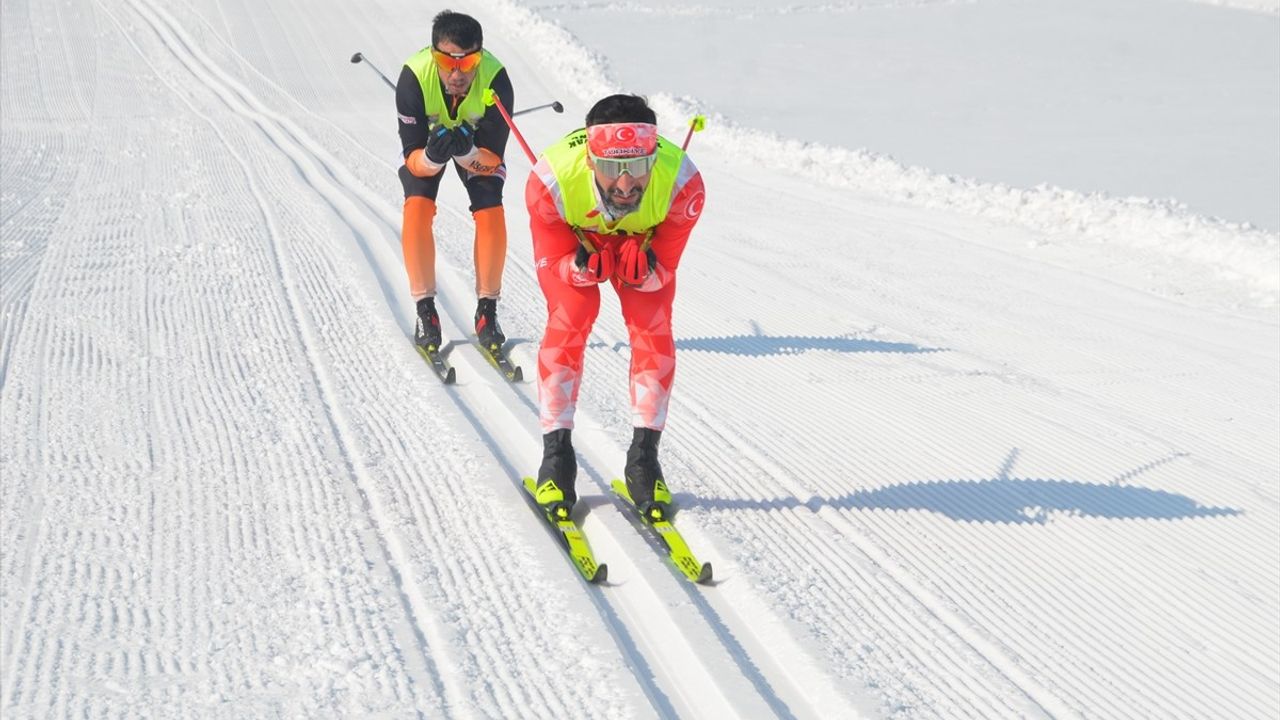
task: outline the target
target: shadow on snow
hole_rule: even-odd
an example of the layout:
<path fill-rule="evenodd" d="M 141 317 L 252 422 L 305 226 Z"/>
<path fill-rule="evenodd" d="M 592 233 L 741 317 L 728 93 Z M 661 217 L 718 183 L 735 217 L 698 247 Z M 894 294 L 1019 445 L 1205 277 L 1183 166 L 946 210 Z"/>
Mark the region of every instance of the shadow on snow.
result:
<path fill-rule="evenodd" d="M 792 355 L 814 350 L 848 353 L 929 353 L 943 351 L 938 348 L 929 348 L 907 343 L 888 342 L 847 337 L 741 335 L 737 336 L 690 338 L 675 341 L 678 350 L 754 356 Z"/>
<path fill-rule="evenodd" d="M 937 513 L 958 521 L 1016 524 L 1045 524 L 1058 515 L 1115 519 L 1146 519 L 1167 520 L 1240 515 L 1240 509 L 1205 506 L 1183 495 L 1124 484 L 1129 478 L 1182 456 L 1176 454 L 1125 473 L 1108 485 L 1068 480 L 1012 477 L 1003 472 L 996 478 L 979 480 L 954 479 L 907 483 L 851 493 L 837 497 L 783 498 L 768 500 L 748 500 L 682 496 L 676 501 L 680 506 L 713 509 L 754 509 L 765 510 L 804 507 L 816 511 L 822 507 L 861 510 L 922 510 Z M 1004 465 L 1009 468 L 1017 454 L 1016 449 Z"/>
<path fill-rule="evenodd" d="M 675 345 L 681 351 L 703 352 L 758 357 L 781 355 L 795 355 L 810 351 L 828 351 L 846 353 L 926 353 L 943 352 L 944 348 L 930 348 L 907 343 L 887 342 L 839 336 L 791 336 L 740 335 L 736 336 L 689 338 L 676 340 Z M 629 347 L 627 342 L 612 343 L 592 342 L 587 345 L 592 348 L 609 348 L 616 352 Z"/>

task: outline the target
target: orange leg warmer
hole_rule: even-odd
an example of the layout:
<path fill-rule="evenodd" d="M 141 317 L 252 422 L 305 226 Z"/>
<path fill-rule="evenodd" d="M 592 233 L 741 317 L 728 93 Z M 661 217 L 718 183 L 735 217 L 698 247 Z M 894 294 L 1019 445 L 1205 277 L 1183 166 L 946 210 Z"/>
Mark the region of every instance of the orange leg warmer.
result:
<path fill-rule="evenodd" d="M 430 296 L 434 296 L 436 292 L 435 270 L 434 266 L 435 254 L 433 231 L 433 222 L 436 212 L 436 203 L 427 197 L 411 196 L 405 199 L 403 215 L 402 236 L 402 248 L 406 272 L 408 276 L 411 295 L 415 301 Z"/>
<path fill-rule="evenodd" d="M 502 205 L 476 211 L 473 215 L 475 223 L 474 263 L 476 275 L 476 292 L 478 298 L 499 298 L 507 248 L 507 236 L 504 211 Z"/>

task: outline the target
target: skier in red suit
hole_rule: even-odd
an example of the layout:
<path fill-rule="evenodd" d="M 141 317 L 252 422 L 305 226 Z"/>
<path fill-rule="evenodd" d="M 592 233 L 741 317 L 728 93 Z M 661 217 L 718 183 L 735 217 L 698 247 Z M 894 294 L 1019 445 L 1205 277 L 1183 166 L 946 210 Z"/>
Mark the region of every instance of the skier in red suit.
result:
<path fill-rule="evenodd" d="M 665 511 L 671 500 L 658 459 L 658 445 L 665 423 L 676 362 L 671 323 L 678 265 L 706 198 L 701 174 L 679 146 L 657 134 L 655 114 L 642 97 L 616 94 L 598 101 L 587 114 L 586 127 L 570 133 L 543 153 L 528 180 L 526 192 L 538 279 L 547 303 L 547 322 L 538 358 L 540 420 L 544 437 L 544 457 L 536 479 L 538 504 L 567 516 L 575 500 L 576 460 L 571 440 L 575 407 L 582 375 L 585 346 L 600 306 L 600 284 L 609 283 L 618 295 L 631 344 L 630 399 L 634 430 L 624 472 L 629 494 L 643 513 L 657 503 Z"/>

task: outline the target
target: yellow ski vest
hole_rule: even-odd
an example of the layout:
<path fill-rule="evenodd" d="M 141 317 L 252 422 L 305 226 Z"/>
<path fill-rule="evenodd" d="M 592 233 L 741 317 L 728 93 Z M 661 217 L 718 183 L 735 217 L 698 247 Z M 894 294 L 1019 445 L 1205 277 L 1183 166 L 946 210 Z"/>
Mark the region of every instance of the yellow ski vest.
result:
<path fill-rule="evenodd" d="M 464 120 L 474 127 L 486 111 L 483 99 L 484 93 L 503 66 L 500 61 L 486 50 L 481 50 L 482 58 L 479 68 L 467 93 L 457 110 L 457 117 L 450 116 L 436 65 L 429 45 L 404 63 L 416 74 L 423 92 L 425 109 L 430 125 L 442 124 L 451 129 L 459 126 Z"/>
<path fill-rule="evenodd" d="M 575 229 L 602 234 L 645 234 L 663 221 L 669 212 L 676 180 L 685 154 L 677 145 L 660 136 L 657 145 L 657 161 L 651 172 L 651 177 L 637 210 L 622 216 L 615 225 L 609 226 L 603 213 L 599 211 L 593 173 L 587 162 L 586 128 L 582 128 L 569 134 L 542 153 L 554 176 L 555 188 L 546 183 L 557 200 L 564 220 Z"/>

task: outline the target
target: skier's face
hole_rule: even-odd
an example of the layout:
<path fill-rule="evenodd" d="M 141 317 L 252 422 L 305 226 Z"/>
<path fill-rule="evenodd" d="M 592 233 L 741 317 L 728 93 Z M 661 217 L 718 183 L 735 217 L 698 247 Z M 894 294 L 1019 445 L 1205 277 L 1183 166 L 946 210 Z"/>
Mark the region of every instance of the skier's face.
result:
<path fill-rule="evenodd" d="M 624 171 L 614 176 L 614 172 L 607 172 L 594 161 L 588 153 L 587 160 L 592 170 L 603 202 L 611 214 L 616 217 L 635 211 L 638 207 L 651 178 L 651 163 L 643 173 L 633 176 L 630 171 Z"/>
<path fill-rule="evenodd" d="M 443 39 L 434 46 L 437 70 L 448 94 L 461 96 L 466 94 L 478 71 L 480 54 L 480 48 L 462 48 L 451 40 Z M 463 68 L 469 68 L 464 73 Z"/>

